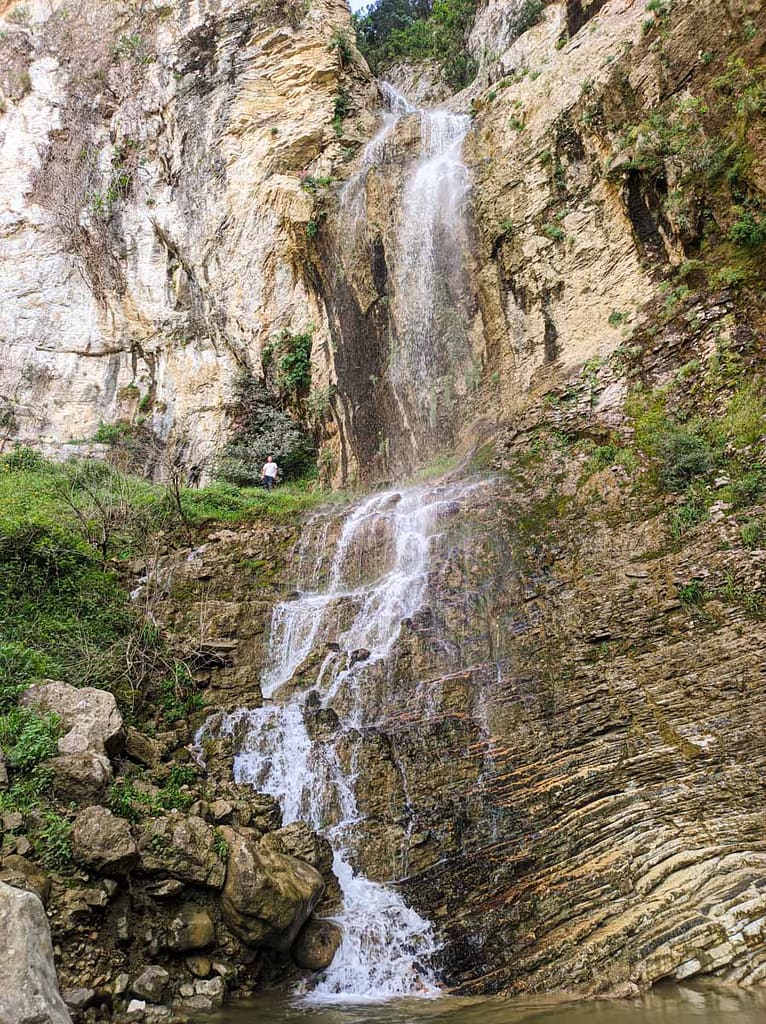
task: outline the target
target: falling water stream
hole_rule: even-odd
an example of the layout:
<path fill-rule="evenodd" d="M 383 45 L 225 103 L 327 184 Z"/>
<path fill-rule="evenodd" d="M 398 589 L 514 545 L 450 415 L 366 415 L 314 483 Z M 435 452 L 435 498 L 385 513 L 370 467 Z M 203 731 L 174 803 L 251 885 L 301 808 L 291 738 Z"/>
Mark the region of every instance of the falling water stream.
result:
<path fill-rule="evenodd" d="M 437 996 L 439 989 L 428 962 L 439 947 L 432 925 L 407 904 L 397 889 L 368 879 L 358 869 L 358 828 L 362 819 L 356 797 L 354 763 L 340 757 L 340 740 L 383 719 L 385 708 L 378 681 L 405 622 L 424 606 L 433 547 L 439 541 L 441 522 L 477 484 L 465 482 L 388 490 L 355 504 L 339 522 L 336 514 L 320 515 L 307 528 L 298 560 L 298 596 L 278 604 L 273 611 L 266 668 L 260 683 L 265 705 L 219 717 L 215 728 L 236 738 L 235 778 L 279 800 L 284 824 L 304 820 L 330 840 L 344 907 L 336 919 L 344 936 L 331 966 L 316 980 L 306 998 L 312 1002 Z M 446 264 L 460 260 L 457 242 L 469 176 L 460 154 L 470 119 L 445 111 L 419 111 L 386 83 L 381 87 L 388 107 L 381 129 L 363 153 L 360 172 L 348 182 L 340 201 L 343 212 L 355 232 L 364 216 L 366 176 L 385 158 L 388 144 L 402 117 L 420 117 L 421 146 L 407 173 L 398 230 L 395 278 L 396 342 L 391 354 L 389 376 L 407 427 L 415 431 L 418 409 L 427 409 L 434 379 L 445 372 L 443 332 L 438 331 L 438 292 Z M 338 735 L 317 739 L 309 722 L 317 704 L 338 714 Z"/>
<path fill-rule="evenodd" d="M 380 87 L 386 108 L 381 128 L 364 150 L 358 170 L 345 185 L 340 198 L 341 245 L 347 272 L 353 276 L 355 262 L 366 258 L 368 182 L 374 171 L 393 188 L 388 216 L 392 223 L 387 239 L 386 260 L 392 274 L 386 297 L 390 314 L 390 354 L 387 375 L 402 424 L 416 454 L 432 451 L 433 433 L 449 436 L 459 415 L 455 396 L 469 386 L 475 374 L 470 336 L 471 283 L 466 261 L 470 249 L 467 211 L 471 180 L 461 152 L 472 121 L 468 116 L 445 109 L 417 109 L 390 84 L 383 82 Z M 398 131 L 405 120 L 418 131 Z M 394 185 L 403 169 L 401 188 Z M 420 144 L 412 146 L 413 134 Z"/>

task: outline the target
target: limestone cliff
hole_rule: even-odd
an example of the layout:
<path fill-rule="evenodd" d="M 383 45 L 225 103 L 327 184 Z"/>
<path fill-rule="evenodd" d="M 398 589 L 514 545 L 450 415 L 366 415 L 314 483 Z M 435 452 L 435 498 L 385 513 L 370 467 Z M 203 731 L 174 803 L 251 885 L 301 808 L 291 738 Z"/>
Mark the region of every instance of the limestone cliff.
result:
<path fill-rule="evenodd" d="M 241 365 L 259 370 L 262 346 L 280 330 L 314 328 L 317 388 L 328 383 L 326 315 L 303 271 L 313 204 L 300 179 L 308 173 L 324 174 L 358 138 L 347 122 L 342 139 L 331 126 L 341 83 L 353 80 L 363 93 L 370 78 L 350 44 L 348 8 L 342 0 L 314 0 L 313 4 L 267 3 L 98 4 L 83 0 L 75 4 L 3 4 L 0 188 L 2 195 L 2 379 L 4 439 L 43 443 L 61 453 L 63 444 L 92 441 L 100 422 L 140 425 L 185 464 L 206 462 L 222 440 L 231 379 Z"/>

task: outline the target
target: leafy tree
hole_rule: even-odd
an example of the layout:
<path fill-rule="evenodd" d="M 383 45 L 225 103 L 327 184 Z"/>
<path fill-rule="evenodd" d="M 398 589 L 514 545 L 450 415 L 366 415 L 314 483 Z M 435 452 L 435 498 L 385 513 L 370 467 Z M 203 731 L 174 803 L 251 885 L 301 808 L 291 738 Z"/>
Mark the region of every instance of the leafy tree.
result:
<path fill-rule="evenodd" d="M 313 441 L 287 412 L 275 407 L 274 397 L 265 382 L 244 371 L 236 381 L 233 412 L 240 429 L 225 446 L 219 461 L 218 476 L 225 481 L 238 486 L 256 485 L 259 481 L 262 465 L 268 455 L 273 455 L 282 469 L 292 475 L 301 475 L 313 468 L 315 449 Z M 305 377 L 302 364 L 299 360 L 284 367 L 284 373 L 289 376 L 292 384 L 305 383 Z"/>
<path fill-rule="evenodd" d="M 475 74 L 476 64 L 466 51 L 466 38 L 475 14 L 477 0 L 381 0 L 378 4 L 369 6 L 355 18 L 359 46 L 373 70 L 377 73 L 398 59 L 433 59 L 442 64 L 446 81 L 455 89 L 461 89 L 470 82 Z"/>

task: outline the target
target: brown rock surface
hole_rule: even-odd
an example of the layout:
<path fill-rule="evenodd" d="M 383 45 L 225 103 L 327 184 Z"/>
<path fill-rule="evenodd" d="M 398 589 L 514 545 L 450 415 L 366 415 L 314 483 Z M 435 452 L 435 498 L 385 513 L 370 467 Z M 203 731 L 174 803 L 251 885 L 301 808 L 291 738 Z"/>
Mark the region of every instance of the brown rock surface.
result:
<path fill-rule="evenodd" d="M 72 845 L 74 859 L 85 866 L 108 875 L 125 875 L 138 865 L 139 857 L 138 847 L 132 835 L 128 822 L 116 816 L 104 807 L 94 806 L 81 811 L 75 819 L 72 832 Z"/>
<path fill-rule="evenodd" d="M 215 889 L 222 889 L 227 869 L 218 852 L 215 831 L 202 819 L 177 813 L 148 820 L 140 827 L 138 844 L 141 857 L 141 870 L 149 874 L 167 875 L 180 881 L 206 886 Z"/>

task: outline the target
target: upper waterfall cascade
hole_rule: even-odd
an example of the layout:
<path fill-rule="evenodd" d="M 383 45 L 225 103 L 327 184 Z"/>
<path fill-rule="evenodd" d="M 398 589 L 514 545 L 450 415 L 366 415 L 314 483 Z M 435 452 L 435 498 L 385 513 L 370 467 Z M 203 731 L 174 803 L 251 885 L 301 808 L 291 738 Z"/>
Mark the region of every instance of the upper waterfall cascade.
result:
<path fill-rule="evenodd" d="M 390 319 L 390 346 L 387 375 L 400 417 L 417 458 L 427 456 L 452 434 L 458 411 L 458 399 L 470 389 L 477 375 L 471 340 L 471 317 L 476 304 L 468 266 L 471 249 L 469 222 L 470 176 L 461 151 L 472 122 L 469 116 L 444 109 L 422 109 L 414 106 L 390 84 L 383 82 L 380 87 L 386 110 L 380 130 L 364 149 L 357 173 L 345 185 L 340 199 L 341 245 L 348 273 L 353 276 L 354 266 L 373 242 L 380 225 L 367 222 L 371 175 L 376 175 L 387 192 L 385 217 L 391 221 L 385 237 L 385 261 L 389 275 L 385 297 Z M 412 145 L 412 132 L 398 129 L 404 123 L 417 123 L 416 146 Z"/>

